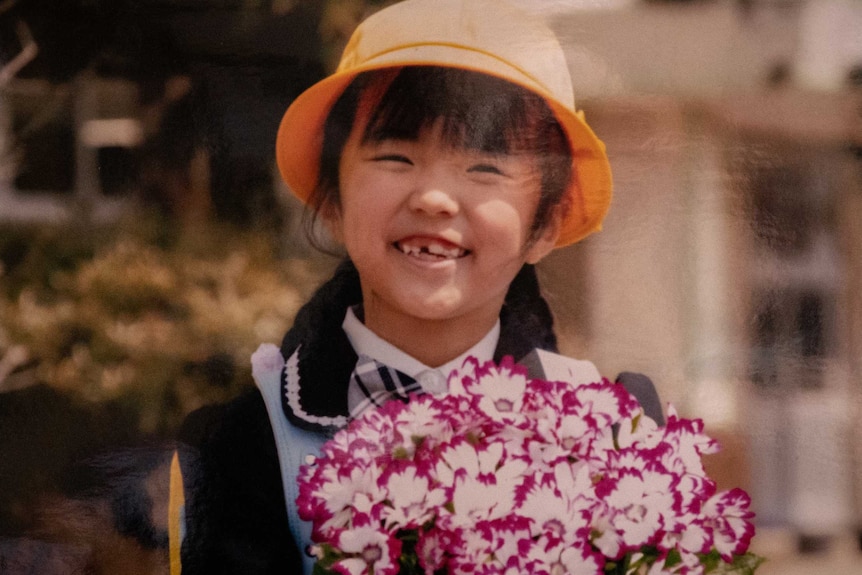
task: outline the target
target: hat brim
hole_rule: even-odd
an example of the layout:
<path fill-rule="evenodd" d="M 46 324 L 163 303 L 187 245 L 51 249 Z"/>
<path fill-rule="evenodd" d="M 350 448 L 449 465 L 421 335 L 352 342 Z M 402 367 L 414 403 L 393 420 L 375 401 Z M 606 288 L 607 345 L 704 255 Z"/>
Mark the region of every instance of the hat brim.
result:
<path fill-rule="evenodd" d="M 282 177 L 294 195 L 305 203 L 318 183 L 320 158 L 323 141 L 323 126 L 331 108 L 352 80 L 362 72 L 402 66 L 437 66 L 463 69 L 491 75 L 521 86 L 539 95 L 549 104 L 569 139 L 573 157 L 573 179 L 567 192 L 571 200 L 571 208 L 562 223 L 556 246 L 560 247 L 574 243 L 599 230 L 609 207 L 612 195 L 612 176 L 604 145 L 585 122 L 582 115 L 556 100 L 528 75 L 489 54 L 446 45 L 430 46 L 423 44 L 420 49 L 409 47 L 380 55 L 361 66 L 338 72 L 316 83 L 295 99 L 283 116 L 276 139 L 276 160 Z"/>

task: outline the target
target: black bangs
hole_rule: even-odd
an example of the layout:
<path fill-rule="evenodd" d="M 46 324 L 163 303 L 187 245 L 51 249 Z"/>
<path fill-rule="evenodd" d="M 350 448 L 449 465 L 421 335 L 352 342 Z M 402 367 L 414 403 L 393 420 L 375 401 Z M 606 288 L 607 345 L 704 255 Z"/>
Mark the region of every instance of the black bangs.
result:
<path fill-rule="evenodd" d="M 377 104 L 363 136 L 364 142 L 377 142 L 388 139 L 417 140 L 421 131 L 441 120 L 443 141 L 454 147 L 496 154 L 506 154 L 519 152 L 548 153 L 548 130 L 556 131 L 560 129 L 555 117 L 542 98 L 527 90 L 503 80 L 479 73 L 449 67 L 403 67 L 388 86 Z"/>

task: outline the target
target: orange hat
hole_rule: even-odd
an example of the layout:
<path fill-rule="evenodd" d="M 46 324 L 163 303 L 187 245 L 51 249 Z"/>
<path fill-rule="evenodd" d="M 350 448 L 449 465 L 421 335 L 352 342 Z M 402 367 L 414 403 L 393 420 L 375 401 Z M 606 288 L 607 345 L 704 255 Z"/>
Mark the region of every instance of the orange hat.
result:
<path fill-rule="evenodd" d="M 551 30 L 542 22 L 499 0 L 405 0 L 375 13 L 358 26 L 346 47 L 336 72 L 306 90 L 288 108 L 279 127 L 276 144 L 277 163 L 284 181 L 295 195 L 305 202 L 317 184 L 324 124 L 331 107 L 357 74 L 365 71 L 414 65 L 450 67 L 479 72 L 503 79 L 530 90 L 545 99 L 567 135 L 573 154 L 573 180 L 568 189 L 572 202 L 570 211 L 563 223 L 557 247 L 571 244 L 600 229 L 612 197 L 612 178 L 605 147 L 585 122 L 583 112 L 576 111 L 572 84 L 562 48 Z"/>

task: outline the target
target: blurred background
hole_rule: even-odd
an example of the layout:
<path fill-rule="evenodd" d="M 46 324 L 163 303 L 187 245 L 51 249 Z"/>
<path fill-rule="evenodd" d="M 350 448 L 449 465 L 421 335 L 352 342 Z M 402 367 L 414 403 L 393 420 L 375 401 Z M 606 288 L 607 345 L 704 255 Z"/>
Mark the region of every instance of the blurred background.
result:
<path fill-rule="evenodd" d="M 167 573 L 167 462 L 179 423 L 195 407 L 226 401 L 251 384 L 248 357 L 260 342 L 279 342 L 298 307 L 338 262 L 310 248 L 301 229 L 302 211 L 280 184 L 272 161 L 275 132 L 282 112 L 297 94 L 330 71 L 355 23 L 387 2 L 364 0 L 0 0 L 0 573 Z M 753 550 L 769 558 L 760 574 L 858 573 L 862 559 L 862 57 L 862 0 L 519 0 L 520 5 L 547 18 L 566 49 L 579 107 L 607 146 L 615 176 L 615 201 L 602 233 L 551 255 L 539 269 L 566 354 L 591 360 L 610 378 L 622 370 L 646 372 L 684 417 L 700 417 L 725 449 L 706 461 L 722 487 L 742 486 L 752 495 L 758 530 Z"/>

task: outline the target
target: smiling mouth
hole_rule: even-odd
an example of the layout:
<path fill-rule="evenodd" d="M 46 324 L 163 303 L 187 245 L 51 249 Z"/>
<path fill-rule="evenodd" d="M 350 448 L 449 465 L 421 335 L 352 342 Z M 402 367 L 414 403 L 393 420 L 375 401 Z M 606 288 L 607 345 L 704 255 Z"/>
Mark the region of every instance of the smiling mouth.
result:
<path fill-rule="evenodd" d="M 392 245 L 399 251 L 408 256 L 427 261 L 436 261 L 453 260 L 465 257 L 470 254 L 470 251 L 449 242 L 431 239 L 413 238 L 394 242 Z"/>

